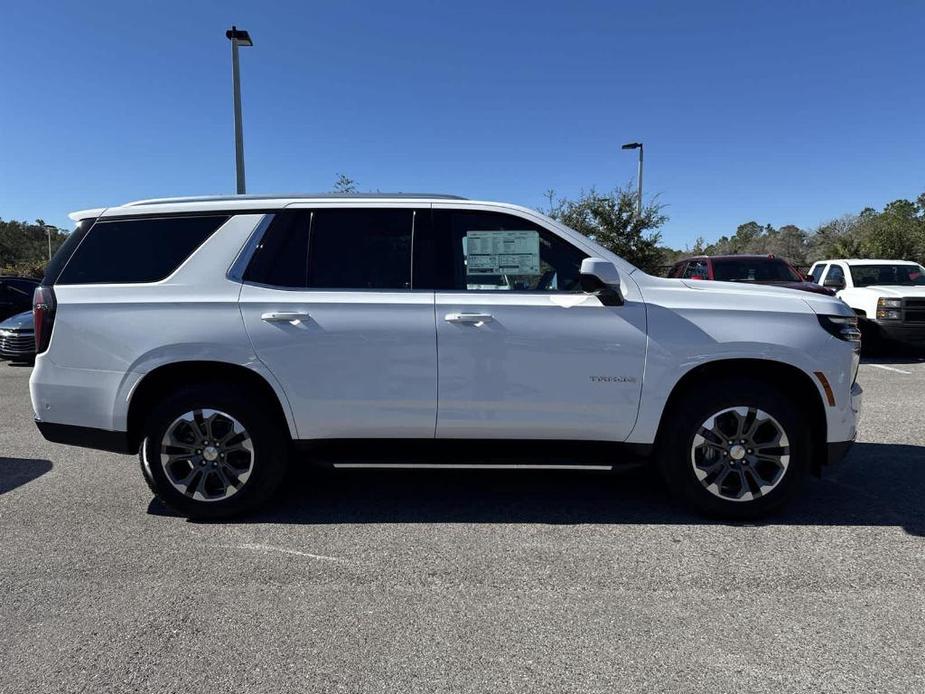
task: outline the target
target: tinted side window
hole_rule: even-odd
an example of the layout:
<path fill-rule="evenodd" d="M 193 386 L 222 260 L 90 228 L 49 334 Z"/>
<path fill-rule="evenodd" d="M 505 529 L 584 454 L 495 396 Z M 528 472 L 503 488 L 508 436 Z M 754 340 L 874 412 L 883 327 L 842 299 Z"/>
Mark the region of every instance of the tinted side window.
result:
<path fill-rule="evenodd" d="M 826 280 L 839 280 L 844 281 L 845 278 L 843 270 L 840 266 L 834 264 L 829 267 L 829 271 L 826 276 Z"/>
<path fill-rule="evenodd" d="M 814 267 L 811 274 L 814 283 L 819 283 L 824 271 L 827 266 L 823 264 L 819 264 Z"/>
<path fill-rule="evenodd" d="M 56 282 L 62 270 L 93 224 L 94 218 L 81 220 L 78 224 L 76 228 L 70 233 L 46 267 L 45 275 L 42 281 L 43 285 L 51 285 Z"/>
<path fill-rule="evenodd" d="M 706 279 L 708 276 L 707 262 L 700 260 L 698 261 L 690 261 L 683 275 L 684 278 L 693 278 Z"/>
<path fill-rule="evenodd" d="M 307 210 L 284 210 L 275 214 L 254 253 L 243 277 L 245 281 L 281 287 L 296 288 L 303 288 L 307 286 L 307 263 L 310 214 Z"/>
<path fill-rule="evenodd" d="M 360 209 L 316 209 L 312 215 L 308 256 L 309 260 L 308 286 L 313 288 L 334 289 L 411 289 L 411 248 L 414 211 L 410 209 Z"/>
<path fill-rule="evenodd" d="M 440 240 L 434 260 L 442 278 L 436 288 L 476 291 L 521 291 L 566 292 L 581 291 L 579 278 L 581 261 L 588 255 L 554 233 L 522 218 L 502 213 L 471 211 L 437 210 L 434 214 L 434 233 Z"/>
<path fill-rule="evenodd" d="M 676 278 L 681 277 L 683 269 L 686 263 L 685 262 L 681 262 L 676 264 L 669 270 L 668 277 L 672 278 Z"/>
<path fill-rule="evenodd" d="M 183 217 L 148 219 L 101 221 L 93 225 L 65 266 L 57 281 L 63 284 L 122 283 L 144 283 L 162 280 L 176 270 L 228 217 L 224 216 Z"/>
<path fill-rule="evenodd" d="M 31 303 L 35 288 L 38 286 L 38 282 L 31 282 L 27 280 L 11 279 L 5 282 L 9 289 L 10 296 L 14 299 L 23 300 L 27 300 Z"/>

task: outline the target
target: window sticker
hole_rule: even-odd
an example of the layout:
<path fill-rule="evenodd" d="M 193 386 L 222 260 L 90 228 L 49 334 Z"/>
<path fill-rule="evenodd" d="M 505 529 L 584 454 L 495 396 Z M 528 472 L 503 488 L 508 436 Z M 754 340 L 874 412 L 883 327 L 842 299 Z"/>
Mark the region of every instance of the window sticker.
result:
<path fill-rule="evenodd" d="M 540 275 L 540 262 L 539 233 L 533 229 L 522 231 L 467 231 L 466 236 L 466 276 L 504 275 L 535 276 Z"/>

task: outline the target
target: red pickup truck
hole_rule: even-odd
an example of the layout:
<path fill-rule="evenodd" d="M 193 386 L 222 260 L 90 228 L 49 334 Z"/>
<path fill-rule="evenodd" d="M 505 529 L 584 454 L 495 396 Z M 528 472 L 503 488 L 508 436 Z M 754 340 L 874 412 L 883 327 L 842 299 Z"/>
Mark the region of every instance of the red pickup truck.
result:
<path fill-rule="evenodd" d="M 685 259 L 674 264 L 668 273 L 668 277 L 680 278 L 765 284 L 790 288 L 828 295 L 834 295 L 833 291 L 812 282 L 810 278 L 804 277 L 787 261 L 773 255 L 724 255 L 722 256 L 697 256 Z"/>

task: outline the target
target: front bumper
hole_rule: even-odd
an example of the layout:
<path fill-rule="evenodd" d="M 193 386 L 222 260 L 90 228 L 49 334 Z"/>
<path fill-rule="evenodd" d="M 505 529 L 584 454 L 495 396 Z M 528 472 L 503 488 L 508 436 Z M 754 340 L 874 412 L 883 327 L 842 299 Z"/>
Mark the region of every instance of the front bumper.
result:
<path fill-rule="evenodd" d="M 0 358 L 12 360 L 22 359 L 25 360 L 32 360 L 35 356 L 35 348 L 34 333 L 30 331 L 6 330 L 0 330 Z"/>
<path fill-rule="evenodd" d="M 842 461 L 854 444 L 857 430 L 857 426 L 861 417 L 862 408 L 863 390 L 859 384 L 856 382 L 852 384 L 850 395 L 850 408 L 853 421 L 850 431 L 851 439 L 842 441 L 827 442 L 825 458 L 823 462 L 826 466 L 833 465 Z"/>
<path fill-rule="evenodd" d="M 893 323 L 886 321 L 879 321 L 876 324 L 881 336 L 885 339 L 906 344 L 918 346 L 925 346 L 925 324 L 921 323 L 911 324 L 897 321 Z"/>

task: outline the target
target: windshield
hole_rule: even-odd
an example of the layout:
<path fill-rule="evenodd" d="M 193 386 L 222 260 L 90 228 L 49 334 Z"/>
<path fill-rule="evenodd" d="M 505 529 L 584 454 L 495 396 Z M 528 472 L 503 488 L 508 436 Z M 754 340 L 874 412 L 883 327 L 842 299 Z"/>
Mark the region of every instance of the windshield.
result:
<path fill-rule="evenodd" d="M 803 280 L 790 265 L 780 259 L 766 258 L 738 258 L 734 259 L 713 259 L 714 279 L 720 281 L 767 282 L 802 282 Z"/>
<path fill-rule="evenodd" d="M 855 287 L 862 287 L 876 285 L 925 286 L 925 268 L 916 264 L 878 264 L 874 265 L 855 265 L 849 267 Z"/>

